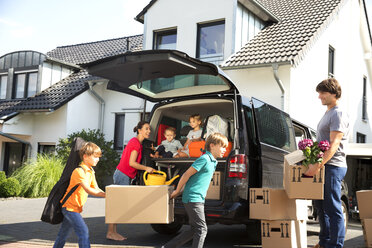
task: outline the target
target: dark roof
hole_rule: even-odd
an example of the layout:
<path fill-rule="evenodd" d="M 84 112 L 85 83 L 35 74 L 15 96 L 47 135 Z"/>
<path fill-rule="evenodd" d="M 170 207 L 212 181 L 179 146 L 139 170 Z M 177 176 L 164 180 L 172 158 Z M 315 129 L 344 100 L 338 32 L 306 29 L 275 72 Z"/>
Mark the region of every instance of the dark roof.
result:
<path fill-rule="evenodd" d="M 134 35 L 136 36 L 131 36 L 88 43 L 58 47 L 47 53 L 47 56 L 63 61 L 74 64 L 79 65 L 85 64 L 100 59 L 107 57 L 124 53 L 128 50 L 127 45 L 130 51 L 137 51 L 142 50 L 143 35 Z"/>
<path fill-rule="evenodd" d="M 81 70 L 70 75 L 66 78 L 56 83 L 32 97 L 26 99 L 0 100 L 0 120 L 7 120 L 21 112 L 35 112 L 52 111 L 56 110 L 63 105 L 88 89 L 89 87 L 87 82 L 93 80 L 97 80 L 100 78 L 91 76 L 85 70 Z M 67 46 L 59 47 L 47 53 L 47 56 L 60 61 L 78 65 L 89 63 L 96 60 L 115 55 L 121 54 L 126 52 L 128 43 L 129 42 L 130 51 L 142 50 L 142 35 L 135 35 L 137 36 L 132 36 L 108 40 Z"/>
<path fill-rule="evenodd" d="M 296 65 L 300 62 L 306 53 L 311 47 L 314 42 L 334 18 L 341 7 L 346 0 L 259 0 L 267 9 L 280 19 L 279 22 L 267 27 L 258 34 L 238 51 L 227 59 L 222 66 L 227 69 L 237 67 L 236 68 L 261 64 L 280 63 L 292 63 Z"/>
<path fill-rule="evenodd" d="M 136 20 L 141 23 L 144 23 L 144 15 L 147 11 L 157 0 L 151 0 L 145 7 L 135 18 L 135 20 Z"/>
<path fill-rule="evenodd" d="M 6 120 L 12 117 L 11 114 L 23 112 L 37 112 L 52 111 L 56 110 L 72 99 L 85 91 L 89 88 L 87 81 L 97 79 L 97 77 L 90 76 L 84 69 L 79 72 L 73 73 L 68 77 L 54 84 L 45 90 L 40 93 L 28 98 L 23 100 L 0 101 L 0 119 Z"/>

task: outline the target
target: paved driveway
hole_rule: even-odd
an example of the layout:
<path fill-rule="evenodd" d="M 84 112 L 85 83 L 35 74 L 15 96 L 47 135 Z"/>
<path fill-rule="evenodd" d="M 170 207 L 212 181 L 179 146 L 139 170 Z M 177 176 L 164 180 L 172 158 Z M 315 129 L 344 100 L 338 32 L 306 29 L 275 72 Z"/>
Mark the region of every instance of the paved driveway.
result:
<path fill-rule="evenodd" d="M 40 216 L 47 198 L 40 198 L 38 199 L 24 199 L 0 200 L 0 246 L 6 248 L 20 247 L 18 248 L 28 247 L 32 248 L 51 247 L 59 229 L 59 225 L 51 225 L 40 221 Z M 168 241 L 171 237 L 155 233 L 150 226 L 141 224 L 121 225 L 118 226 L 119 232 L 128 236 L 128 240 L 121 242 L 115 242 L 104 239 L 107 227 L 104 222 L 104 199 L 98 198 L 89 198 L 84 208 L 83 214 L 90 231 L 90 239 L 93 247 L 158 247 Z M 209 230 L 205 245 L 206 248 L 239 247 L 261 247 L 259 246 L 250 245 L 246 237 L 246 230 L 244 225 L 235 225 L 231 226 L 219 225 L 211 225 Z M 349 225 L 344 248 L 360 248 L 364 247 L 363 235 L 360 223 L 356 221 L 351 221 Z M 308 247 L 311 247 L 317 243 L 317 237 L 319 229 L 317 223 L 308 222 Z M 68 240 L 67 247 L 76 247 L 77 239 L 73 233 Z M 182 228 L 188 228 L 187 225 Z"/>

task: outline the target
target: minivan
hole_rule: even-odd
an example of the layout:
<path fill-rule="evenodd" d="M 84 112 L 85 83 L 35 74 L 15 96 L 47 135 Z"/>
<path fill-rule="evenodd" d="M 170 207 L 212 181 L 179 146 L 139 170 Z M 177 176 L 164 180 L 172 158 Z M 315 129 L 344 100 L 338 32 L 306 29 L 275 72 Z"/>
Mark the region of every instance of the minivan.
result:
<path fill-rule="evenodd" d="M 227 135 L 232 148 L 223 158 L 219 158 L 216 170 L 218 178 L 214 178 L 219 184 L 217 197 L 207 198 L 205 204 L 205 213 L 208 224 L 218 223 L 225 224 L 245 224 L 249 229 L 248 235 L 259 242 L 260 236 L 260 221 L 249 219 L 249 189 L 259 187 L 282 188 L 283 178 L 283 156 L 297 149 L 296 137 L 311 138 L 311 134 L 305 125 L 298 123 L 294 125 L 292 120 L 288 114 L 272 106 L 257 99 L 245 97 L 249 92 L 240 93 L 236 86 L 222 70 L 215 65 L 197 60 L 180 51 L 172 50 L 146 50 L 135 52 L 131 52 L 98 60 L 87 65 L 86 68 L 89 74 L 110 80 L 106 88 L 136 96 L 155 103 L 150 115 L 151 136 L 148 141 L 144 141 L 144 149 L 149 149 L 151 143 L 159 144 L 164 127 L 171 126 L 177 129 L 177 139 L 185 141 L 190 114 L 200 114 L 205 121 L 211 116 L 219 116 L 228 123 Z M 181 158 L 152 158 L 148 155 L 143 157 L 143 162 L 162 170 L 171 178 L 177 174 L 181 175 L 195 161 L 197 157 Z M 152 224 L 153 229 L 160 233 L 174 234 L 179 231 L 182 225 L 189 223 L 180 197 L 175 202 L 175 222 L 168 224 Z M 208 123 L 204 123 L 204 130 Z M 252 84 L 256 82 L 246 82 Z"/>

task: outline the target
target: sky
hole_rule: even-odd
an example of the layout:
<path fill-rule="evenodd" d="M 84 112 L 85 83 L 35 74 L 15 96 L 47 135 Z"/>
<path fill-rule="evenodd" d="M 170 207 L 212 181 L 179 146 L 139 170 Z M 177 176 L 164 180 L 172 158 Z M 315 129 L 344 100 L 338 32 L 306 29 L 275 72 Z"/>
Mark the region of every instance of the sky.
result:
<path fill-rule="evenodd" d="M 10 52 L 22 50 L 32 50 L 45 53 L 59 46 L 63 46 L 129 36 L 143 33 L 143 24 L 134 20 L 135 15 L 136 17 L 151 0 L 0 0 L 0 56 Z"/>
<path fill-rule="evenodd" d="M 133 19 L 151 0 L 0 0 L 0 56 L 10 52 L 22 50 L 32 50 L 45 53 L 59 46 L 63 46 L 129 36 L 143 33 L 143 25 Z M 369 22 L 372 30 L 372 0 L 365 0 L 369 17 Z"/>

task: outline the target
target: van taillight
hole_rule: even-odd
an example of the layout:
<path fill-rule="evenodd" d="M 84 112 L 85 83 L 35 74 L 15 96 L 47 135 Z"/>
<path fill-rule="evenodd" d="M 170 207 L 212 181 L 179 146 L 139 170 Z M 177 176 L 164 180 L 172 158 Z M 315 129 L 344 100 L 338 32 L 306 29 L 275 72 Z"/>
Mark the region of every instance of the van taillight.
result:
<path fill-rule="evenodd" d="M 247 159 L 246 155 L 242 154 L 238 154 L 233 156 L 232 156 L 229 162 L 229 167 L 228 171 L 229 177 L 242 178 L 240 179 L 247 178 Z"/>

